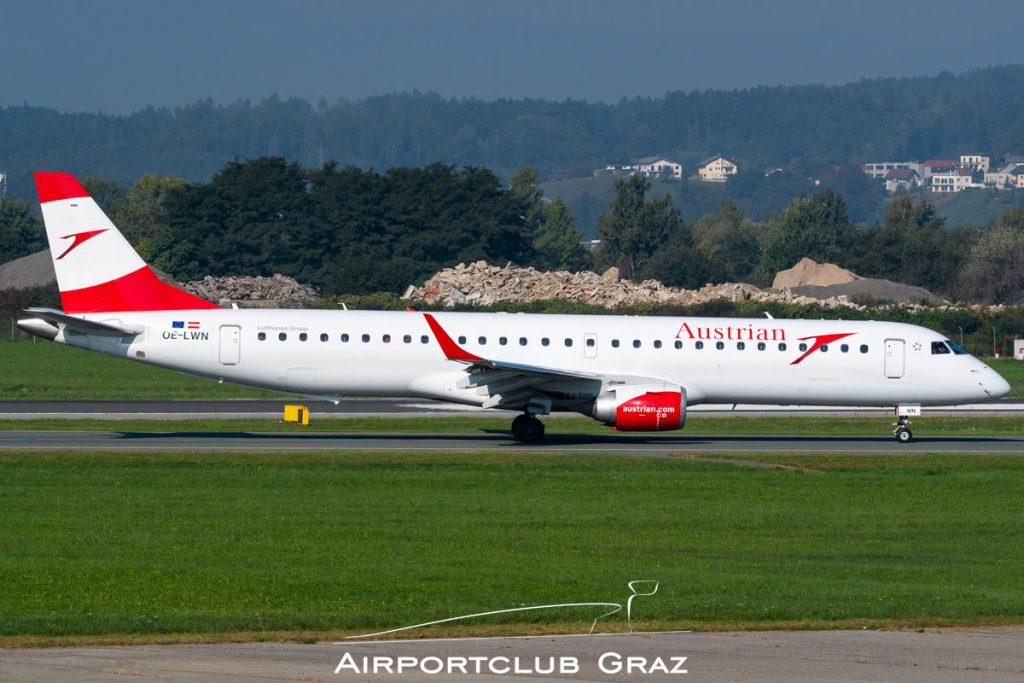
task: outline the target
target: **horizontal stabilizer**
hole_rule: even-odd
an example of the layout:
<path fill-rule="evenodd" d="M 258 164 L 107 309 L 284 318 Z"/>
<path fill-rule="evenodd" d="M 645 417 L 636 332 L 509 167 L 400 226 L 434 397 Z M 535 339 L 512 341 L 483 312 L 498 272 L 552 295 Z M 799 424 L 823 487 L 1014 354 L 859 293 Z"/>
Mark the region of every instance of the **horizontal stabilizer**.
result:
<path fill-rule="evenodd" d="M 29 308 L 25 310 L 30 320 L 31 318 L 40 319 L 59 327 L 64 327 L 80 333 L 101 336 L 134 336 L 142 333 L 142 328 L 127 326 L 117 326 L 84 319 L 68 315 L 58 310 L 45 308 Z"/>

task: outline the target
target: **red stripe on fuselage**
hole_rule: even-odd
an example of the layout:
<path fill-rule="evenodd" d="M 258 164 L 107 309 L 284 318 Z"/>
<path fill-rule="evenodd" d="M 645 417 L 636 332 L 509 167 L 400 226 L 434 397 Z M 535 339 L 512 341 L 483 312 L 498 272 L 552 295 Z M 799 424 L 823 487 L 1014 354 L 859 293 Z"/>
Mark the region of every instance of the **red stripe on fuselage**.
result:
<path fill-rule="evenodd" d="M 60 292 L 64 313 L 74 314 L 125 311 L 151 311 L 174 310 L 213 309 L 220 308 L 207 301 L 160 281 L 147 265 L 138 270 L 115 280 L 90 287 Z"/>

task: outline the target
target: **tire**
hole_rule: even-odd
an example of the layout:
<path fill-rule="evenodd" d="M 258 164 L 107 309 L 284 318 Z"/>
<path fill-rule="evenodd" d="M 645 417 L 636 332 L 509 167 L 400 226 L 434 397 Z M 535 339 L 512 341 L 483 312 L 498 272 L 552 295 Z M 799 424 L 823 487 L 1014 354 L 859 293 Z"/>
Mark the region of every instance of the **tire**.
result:
<path fill-rule="evenodd" d="M 524 441 L 523 434 L 523 426 L 530 418 L 526 415 L 518 415 L 513 421 L 511 427 L 511 431 L 514 438 L 518 441 L 522 442 Z"/>
<path fill-rule="evenodd" d="M 895 435 L 897 440 L 901 443 L 908 443 L 912 441 L 913 437 L 912 433 L 909 428 L 901 427 L 896 430 Z"/>
<path fill-rule="evenodd" d="M 545 433 L 545 429 L 543 423 L 535 417 L 529 416 L 530 417 L 523 416 L 527 419 L 521 424 L 519 440 L 527 444 L 538 443 L 543 440 Z"/>

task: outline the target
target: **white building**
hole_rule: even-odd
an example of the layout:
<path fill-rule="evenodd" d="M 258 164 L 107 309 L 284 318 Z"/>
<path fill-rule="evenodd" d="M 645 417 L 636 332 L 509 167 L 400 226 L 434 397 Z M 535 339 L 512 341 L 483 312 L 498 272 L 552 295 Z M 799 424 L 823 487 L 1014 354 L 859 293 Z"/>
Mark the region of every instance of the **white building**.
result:
<path fill-rule="evenodd" d="M 738 169 L 736 164 L 730 160 L 719 154 L 707 159 L 698 166 L 698 173 L 700 180 L 707 182 L 727 182 L 728 176 L 737 174 Z"/>
<path fill-rule="evenodd" d="M 928 191 L 935 193 L 956 193 L 968 189 L 985 187 L 984 183 L 975 181 L 971 168 L 956 168 L 939 173 L 933 173 L 929 180 Z"/>
<path fill-rule="evenodd" d="M 990 166 L 990 157 L 981 155 L 960 155 L 960 164 L 961 168 L 968 168 L 983 173 L 988 173 Z"/>
<path fill-rule="evenodd" d="M 862 167 L 863 172 L 873 178 L 881 180 L 891 171 L 902 169 L 906 169 L 915 171 L 919 177 L 923 177 L 923 165 L 917 162 L 909 161 L 892 161 L 888 162 L 874 162 L 863 164 Z"/>
<path fill-rule="evenodd" d="M 646 157 L 633 164 L 620 165 L 616 164 L 608 164 L 602 169 L 595 170 L 594 174 L 610 173 L 616 175 L 642 175 L 646 177 L 667 177 L 675 179 L 681 179 L 683 174 L 683 165 L 669 160 L 663 157 Z"/>

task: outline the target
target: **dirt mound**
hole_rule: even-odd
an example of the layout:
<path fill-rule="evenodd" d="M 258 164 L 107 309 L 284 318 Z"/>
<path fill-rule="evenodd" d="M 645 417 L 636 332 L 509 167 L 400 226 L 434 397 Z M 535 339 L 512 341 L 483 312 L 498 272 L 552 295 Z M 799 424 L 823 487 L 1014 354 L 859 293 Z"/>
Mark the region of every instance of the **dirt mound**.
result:
<path fill-rule="evenodd" d="M 266 308 L 302 306 L 314 304 L 320 301 L 319 293 L 313 288 L 302 284 L 290 277 L 275 273 L 272 277 L 256 276 L 227 276 L 219 277 L 207 276 L 203 280 L 188 282 L 181 287 L 187 291 L 200 297 L 223 305 L 235 303 L 241 306 Z"/>
<path fill-rule="evenodd" d="M 17 289 L 25 289 L 42 286 L 55 282 L 56 278 L 54 269 L 49 250 L 44 250 L 0 265 L 0 290 Z"/>
<path fill-rule="evenodd" d="M 923 288 L 882 279 L 860 278 L 854 281 L 826 286 L 807 286 L 793 287 L 792 292 L 796 295 L 822 299 L 844 296 L 857 304 L 869 304 L 877 302 L 898 303 L 926 303 L 933 306 L 947 304 L 942 299 Z"/>
<path fill-rule="evenodd" d="M 778 290 L 787 287 L 794 288 L 806 286 L 828 286 L 852 282 L 861 279 L 857 274 L 833 264 L 820 264 L 809 258 L 804 258 L 791 268 L 778 272 L 771 287 Z"/>

